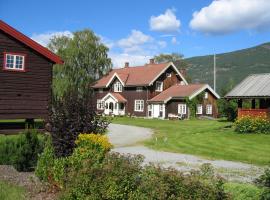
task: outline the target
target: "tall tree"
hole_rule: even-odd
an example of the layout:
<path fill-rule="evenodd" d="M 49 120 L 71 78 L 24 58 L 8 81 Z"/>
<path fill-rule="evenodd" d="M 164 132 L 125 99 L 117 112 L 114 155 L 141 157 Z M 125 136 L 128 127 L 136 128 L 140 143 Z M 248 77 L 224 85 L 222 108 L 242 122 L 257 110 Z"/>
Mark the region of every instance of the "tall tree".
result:
<path fill-rule="evenodd" d="M 178 68 L 187 68 L 188 66 L 188 62 L 187 64 L 183 58 L 183 55 L 178 53 L 173 53 L 171 54 L 160 54 L 155 56 L 154 59 L 156 63 L 158 63 L 173 62 L 176 66 Z"/>
<path fill-rule="evenodd" d="M 100 77 L 104 75 L 111 69 L 112 65 L 111 59 L 107 55 L 109 49 L 105 45 L 101 43 L 100 38 L 94 34 L 94 32 L 86 28 L 85 30 L 74 32 L 72 38 L 64 36 L 56 37 L 52 38 L 48 46 L 48 48 L 56 53 L 61 56 L 64 61 L 64 65 L 60 66 L 56 66 L 54 69 L 54 94 L 61 97 L 69 89 L 76 90 L 79 94 L 83 94 L 89 91 L 89 87 L 91 83 L 92 83 Z"/>

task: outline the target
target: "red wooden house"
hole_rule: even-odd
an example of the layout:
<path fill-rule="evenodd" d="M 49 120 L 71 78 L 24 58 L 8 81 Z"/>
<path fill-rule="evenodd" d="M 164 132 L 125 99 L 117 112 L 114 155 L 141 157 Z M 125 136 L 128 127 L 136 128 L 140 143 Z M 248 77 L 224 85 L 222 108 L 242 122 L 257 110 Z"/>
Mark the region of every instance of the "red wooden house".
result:
<path fill-rule="evenodd" d="M 23 119 L 48 118 L 48 108 L 51 98 L 52 70 L 54 64 L 62 64 L 63 62 L 60 57 L 59 57 L 47 49 L 7 24 L 0 20 L 0 67 L 1 65 L 0 74 L 0 119 Z"/>
<path fill-rule="evenodd" d="M 149 63 L 142 66 L 130 67 L 127 62 L 123 68 L 113 69 L 110 73 L 99 80 L 93 86 L 95 93 L 95 99 L 97 112 L 107 115 L 130 115 L 153 118 L 161 118 L 161 119 L 180 116 L 184 118 L 188 118 L 190 114 L 186 100 L 194 98 L 201 94 L 203 95 L 203 99 L 198 103 L 196 112 L 197 116 L 202 116 L 217 117 L 218 113 L 216 101 L 219 97 L 208 84 L 188 84 L 183 75 L 175 66 L 172 62 L 166 63 L 156 64 L 152 58 Z"/>

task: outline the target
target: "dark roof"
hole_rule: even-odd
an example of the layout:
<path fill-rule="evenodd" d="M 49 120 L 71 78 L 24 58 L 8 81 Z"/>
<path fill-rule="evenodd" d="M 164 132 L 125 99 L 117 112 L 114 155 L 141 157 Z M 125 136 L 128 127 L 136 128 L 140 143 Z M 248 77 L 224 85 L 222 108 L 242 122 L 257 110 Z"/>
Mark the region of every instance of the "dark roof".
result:
<path fill-rule="evenodd" d="M 104 88 L 108 86 L 108 85 L 112 80 L 114 76 L 117 76 L 124 85 L 125 86 L 144 86 L 148 85 L 162 73 L 162 71 L 166 70 L 169 66 L 173 66 L 173 63 L 162 63 L 160 64 L 147 64 L 143 66 L 130 67 L 126 67 L 117 69 L 113 69 L 110 73 L 99 80 L 91 87 L 96 88 Z M 182 78 L 186 84 L 184 77 L 182 77 Z M 180 74 L 179 72 L 180 76 L 182 76 L 181 74 Z M 175 69 L 178 71 L 176 68 Z"/>
<path fill-rule="evenodd" d="M 270 97 L 270 73 L 267 73 L 263 74 L 255 74 L 251 75 L 246 78 L 235 87 L 226 95 L 225 94 L 225 98 L 236 98 L 240 97 L 244 98 L 259 97 L 257 98 L 264 97 Z"/>
<path fill-rule="evenodd" d="M 0 20 L 0 30 L 11 36 L 39 53 L 56 64 L 63 64 L 63 62 L 61 58 L 46 48 L 36 42 L 23 34 L 7 24 L 4 21 Z"/>

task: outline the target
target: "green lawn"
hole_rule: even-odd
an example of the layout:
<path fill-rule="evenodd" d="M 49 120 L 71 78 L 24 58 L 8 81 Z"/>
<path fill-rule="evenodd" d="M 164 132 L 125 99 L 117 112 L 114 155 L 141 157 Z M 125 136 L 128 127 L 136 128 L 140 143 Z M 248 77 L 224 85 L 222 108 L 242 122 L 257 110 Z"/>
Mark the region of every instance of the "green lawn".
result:
<path fill-rule="evenodd" d="M 12 185 L 8 183 L 1 181 L 0 182 L 0 199 L 3 200 L 22 200 L 26 199 L 26 193 L 24 189 L 24 188 Z"/>
<path fill-rule="evenodd" d="M 259 188 L 254 185 L 250 184 L 232 183 L 225 183 L 225 187 L 224 187 L 226 192 L 230 194 L 233 200 L 256 200 L 260 199 L 260 194 L 262 193 L 263 189 Z"/>
<path fill-rule="evenodd" d="M 153 119 L 132 118 L 124 117 L 113 118 L 112 123 L 131 125 L 150 128 L 154 130 L 155 134 L 151 140 L 145 142 L 145 145 L 153 149 L 197 155 L 205 157 L 209 159 L 220 159 L 238 161 L 260 165 L 266 165 L 270 163 L 270 135 L 258 134 L 238 134 L 233 131 L 233 128 L 230 128 L 231 123 L 211 120 L 195 120 L 173 121 Z"/>

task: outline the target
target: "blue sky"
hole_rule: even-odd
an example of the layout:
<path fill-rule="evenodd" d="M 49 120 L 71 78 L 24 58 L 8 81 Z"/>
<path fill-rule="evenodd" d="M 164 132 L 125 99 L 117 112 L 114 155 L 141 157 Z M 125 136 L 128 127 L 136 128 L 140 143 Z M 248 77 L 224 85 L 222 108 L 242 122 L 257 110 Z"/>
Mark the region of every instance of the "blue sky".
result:
<path fill-rule="evenodd" d="M 28 0 L 22 1 L 18 0 L 8 1 L 0 0 L 0 18 L 23 33 L 44 45 L 48 44 L 49 38 L 53 35 L 59 35 L 64 34 L 72 37 L 72 32 L 86 28 L 92 29 L 110 49 L 109 55 L 113 60 L 114 66 L 121 66 L 126 61 L 130 61 L 130 65 L 143 64 L 147 60 L 153 56 L 160 53 L 170 53 L 174 52 L 181 53 L 186 57 L 225 52 L 253 46 L 269 41 L 270 13 L 270 0 L 221 0 L 217 1 L 205 0 L 190 0 L 186 1 L 172 0 L 140 0 L 134 1 L 122 0 L 108 1 L 103 0 L 93 1 L 84 1 L 80 0 L 74 1 L 60 1 L 52 0 L 40 1 Z"/>

